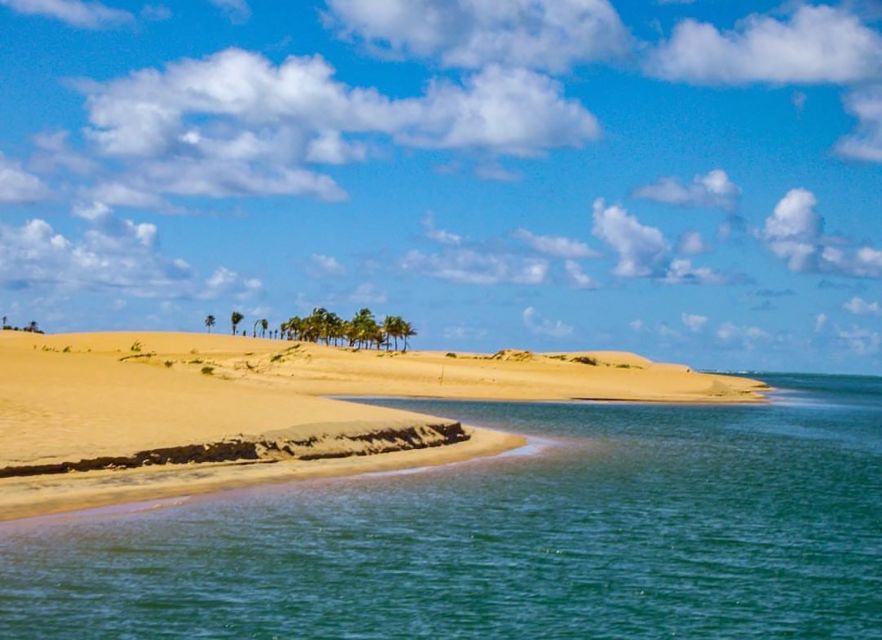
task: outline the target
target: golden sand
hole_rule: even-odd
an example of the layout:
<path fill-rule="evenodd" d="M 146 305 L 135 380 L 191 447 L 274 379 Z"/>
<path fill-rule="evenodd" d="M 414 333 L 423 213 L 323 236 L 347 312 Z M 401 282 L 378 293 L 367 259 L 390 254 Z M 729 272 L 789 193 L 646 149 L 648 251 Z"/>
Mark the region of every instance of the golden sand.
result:
<path fill-rule="evenodd" d="M 596 399 L 663 402 L 761 402 L 762 383 L 747 379 L 697 373 L 684 366 L 657 364 L 633 354 L 610 352 L 548 354 L 508 351 L 491 356 L 465 353 L 358 351 L 311 344 L 220 335 L 136 332 L 44 336 L 0 331 L 0 470 L 34 468 L 185 446 L 229 442 L 260 443 L 260 459 L 194 464 L 160 464 L 124 470 L 79 471 L 0 478 L 0 520 L 129 501 L 190 494 L 255 483 L 447 463 L 498 453 L 524 444 L 522 437 L 469 427 L 462 429 L 468 439 L 451 444 L 429 426 L 451 424 L 455 420 L 326 398 L 330 396 L 396 396 L 512 400 Z M 289 450 L 266 450 L 290 442 Z"/>

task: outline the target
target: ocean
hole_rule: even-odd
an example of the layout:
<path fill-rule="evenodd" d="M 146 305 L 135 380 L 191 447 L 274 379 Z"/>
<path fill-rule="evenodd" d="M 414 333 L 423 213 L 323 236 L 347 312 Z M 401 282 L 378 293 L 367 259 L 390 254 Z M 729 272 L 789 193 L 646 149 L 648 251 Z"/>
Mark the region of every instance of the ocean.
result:
<path fill-rule="evenodd" d="M 534 403 L 374 400 L 377 404 L 423 411 L 531 436 L 529 447 L 495 458 L 418 471 L 288 483 L 162 503 L 0 525 L 0 638 L 882 638 L 882 377 L 753 374 L 780 390 L 767 406 L 670 406 L 643 404 Z"/>

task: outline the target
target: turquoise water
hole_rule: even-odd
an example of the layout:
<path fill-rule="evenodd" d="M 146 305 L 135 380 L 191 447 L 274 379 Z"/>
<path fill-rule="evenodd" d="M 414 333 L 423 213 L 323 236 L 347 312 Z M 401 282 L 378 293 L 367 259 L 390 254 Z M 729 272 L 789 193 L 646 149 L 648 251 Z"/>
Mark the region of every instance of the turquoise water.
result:
<path fill-rule="evenodd" d="M 774 406 L 714 407 L 382 401 L 535 436 L 531 446 L 517 455 L 418 472 L 285 484 L 197 498 L 169 508 L 0 525 L 0 638 L 314 637 L 571 638 L 882 638 L 882 378 L 795 376 L 762 376 L 781 391 Z"/>

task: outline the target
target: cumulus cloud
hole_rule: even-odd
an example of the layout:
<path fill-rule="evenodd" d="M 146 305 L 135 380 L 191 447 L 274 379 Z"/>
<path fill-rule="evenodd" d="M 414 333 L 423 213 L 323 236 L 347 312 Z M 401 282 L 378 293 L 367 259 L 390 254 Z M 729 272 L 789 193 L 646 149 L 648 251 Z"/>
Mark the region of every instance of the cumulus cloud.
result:
<path fill-rule="evenodd" d="M 564 264 L 565 271 L 569 282 L 573 287 L 583 289 L 592 289 L 597 288 L 597 284 L 592 277 L 585 273 L 579 263 L 574 260 L 566 260 Z"/>
<path fill-rule="evenodd" d="M 882 250 L 866 245 L 860 246 L 829 238 L 823 234 L 824 220 L 816 211 L 817 200 L 812 192 L 800 187 L 789 191 L 778 203 L 773 212 L 766 220 L 760 236 L 775 255 L 785 261 L 790 270 L 796 272 L 822 272 L 848 276 L 876 278 L 882 277 Z"/>
<path fill-rule="evenodd" d="M 685 312 L 681 314 L 681 321 L 688 330 L 695 333 L 702 331 L 707 324 L 708 318 L 705 316 L 694 314 L 689 314 Z"/>
<path fill-rule="evenodd" d="M 658 274 L 662 269 L 669 246 L 662 233 L 659 229 L 641 224 L 637 218 L 618 205 L 606 206 L 603 199 L 596 199 L 593 205 L 593 234 L 612 248 L 618 254 L 619 260 L 614 270 L 614 274 L 625 277 L 644 277 Z"/>
<path fill-rule="evenodd" d="M 553 321 L 542 317 L 540 313 L 532 306 L 525 308 L 522 314 L 523 321 L 525 325 L 532 333 L 553 338 L 564 338 L 573 335 L 573 327 L 559 320 Z"/>
<path fill-rule="evenodd" d="M 730 282 L 734 278 L 705 266 L 694 266 L 690 260 L 686 259 L 675 259 L 670 262 L 664 276 L 664 281 L 671 284 L 723 285 Z"/>
<path fill-rule="evenodd" d="M 184 259 L 167 257 L 159 251 L 156 225 L 117 218 L 107 207 L 100 207 L 81 216 L 90 225 L 79 239 L 71 239 L 55 231 L 49 223 L 40 219 L 33 219 L 20 226 L 0 226 L 0 284 L 7 288 L 59 291 L 88 290 L 146 298 L 212 298 L 220 296 L 247 296 L 260 290 L 262 284 L 256 279 L 243 278 L 222 267 L 204 282 Z"/>
<path fill-rule="evenodd" d="M 23 169 L 19 162 L 7 158 L 0 152 L 0 203 L 7 204 L 18 204 L 35 202 L 48 197 L 48 190 L 39 178 Z"/>
<path fill-rule="evenodd" d="M 855 315 L 864 315 L 879 316 L 882 312 L 879 302 L 869 302 L 860 297 L 856 296 L 843 305 L 844 309 Z"/>
<path fill-rule="evenodd" d="M 567 237 L 535 234 L 521 227 L 514 232 L 513 236 L 538 252 L 555 257 L 569 259 L 592 258 L 600 255 L 583 242 Z"/>
<path fill-rule="evenodd" d="M 222 266 L 217 268 L 205 282 L 204 287 L 195 296 L 200 299 L 214 299 L 224 296 L 232 296 L 238 300 L 245 300 L 261 290 L 263 286 L 261 280 L 254 278 L 243 278 L 236 272 Z"/>
<path fill-rule="evenodd" d="M 662 178 L 655 183 L 637 188 L 633 193 L 634 197 L 652 200 L 683 207 L 700 207 L 719 208 L 730 212 L 736 208 L 741 189 L 731 181 L 726 172 L 716 168 L 704 175 L 696 175 L 689 184 L 683 184 L 679 179 L 672 177 Z"/>
<path fill-rule="evenodd" d="M 643 224 L 619 205 L 607 207 L 602 199 L 596 199 L 593 206 L 593 234 L 612 248 L 618 254 L 618 263 L 612 272 L 623 277 L 657 277 L 670 284 L 689 284 L 716 285 L 730 283 L 734 278 L 708 267 L 696 266 L 689 259 L 679 258 L 670 259 L 671 246 L 659 229 Z"/>
<path fill-rule="evenodd" d="M 840 140 L 836 147 L 836 151 L 842 156 L 853 159 L 871 162 L 882 163 L 882 85 L 854 90 L 845 97 L 845 108 L 858 119 L 858 125 L 854 132 Z"/>
<path fill-rule="evenodd" d="M 306 195 L 328 200 L 344 199 L 346 193 L 330 177 L 307 167 L 363 161 L 368 154 L 364 136 L 384 136 L 398 144 L 418 148 L 480 151 L 489 155 L 538 156 L 557 146 L 578 147 L 600 135 L 596 118 L 579 103 L 564 97 L 562 84 L 531 71 L 488 66 L 457 83 L 447 80 L 431 81 L 422 96 L 392 99 L 371 88 L 353 87 L 334 79 L 334 69 L 320 56 L 291 56 L 277 66 L 260 54 L 232 48 L 201 59 L 183 59 L 160 69 L 144 69 L 107 82 L 79 81 L 78 86 L 85 95 L 90 125 L 85 134 L 102 155 L 119 159 L 129 168 L 117 180 L 141 191 L 214 197 L 258 195 Z"/>
<path fill-rule="evenodd" d="M 484 0 L 389 0 L 379 3 L 369 0 L 328 0 L 331 19 L 345 36 L 357 36 L 374 46 L 405 55 L 437 58 L 446 67 L 480 68 L 493 63 L 559 72 L 575 64 L 621 57 L 631 49 L 632 39 L 609 0 L 519 0 L 515 2 L 495 2 Z"/>
<path fill-rule="evenodd" d="M 853 83 L 879 76 L 882 59 L 882 36 L 862 23 L 860 19 L 844 8 L 821 5 L 800 4 L 789 16 L 781 19 L 767 15 L 753 14 L 738 22 L 733 30 L 721 31 L 713 25 L 689 19 L 679 22 L 668 40 L 661 43 L 649 56 L 646 66 L 648 73 L 664 79 L 703 84 L 794 83 Z"/>
<path fill-rule="evenodd" d="M 407 102 L 409 113 L 399 121 L 400 128 L 394 139 L 408 146 L 442 149 L 474 149 L 521 157 L 537 156 L 554 147 L 579 147 L 601 135 L 597 119 L 578 102 L 564 98 L 562 84 L 548 77 L 523 69 L 513 69 L 492 65 L 466 77 L 462 85 L 440 80 L 432 82 L 423 98 Z"/>
<path fill-rule="evenodd" d="M 87 94 L 91 137 L 105 154 L 120 156 L 148 156 L 175 151 L 197 156 L 199 151 L 241 160 L 276 154 L 287 160 L 300 158 L 305 144 L 344 133 L 385 132 L 410 145 L 437 148 L 479 148 L 516 155 L 533 155 L 553 146 L 575 146 L 599 134 L 595 118 L 576 102 L 562 98 L 562 85 L 535 73 L 492 66 L 466 77 L 463 86 L 444 81 L 431 82 L 423 97 L 393 100 L 370 88 L 352 88 L 333 79 L 334 70 L 321 56 L 290 57 L 277 67 L 261 55 L 238 49 L 229 49 L 200 60 L 186 59 L 169 65 L 162 71 L 147 69 L 104 84 L 84 82 L 80 85 Z M 222 125 L 231 118 L 238 125 L 230 132 Z M 195 122 L 200 118 L 218 118 L 209 126 Z"/>
<path fill-rule="evenodd" d="M 823 222 L 822 217 L 815 212 L 817 201 L 813 193 L 807 190 L 799 188 L 790 190 L 777 204 L 772 215 L 766 219 L 763 231 L 763 236 L 774 253 L 787 262 L 789 268 L 794 271 L 807 271 L 813 269 L 817 262 L 821 253 L 819 243 Z"/>
<path fill-rule="evenodd" d="M 329 131 L 320 134 L 308 143 L 306 155 L 306 160 L 312 163 L 342 165 L 365 160 L 367 156 L 367 146 L 358 142 L 346 141 L 338 131 Z"/>
<path fill-rule="evenodd" d="M 97 1 L 88 2 L 77 0 L 0 0 L 0 5 L 5 6 L 20 14 L 40 16 L 58 20 L 72 27 L 96 30 L 120 26 L 134 21 L 134 16 L 126 11 L 109 7 Z"/>
<path fill-rule="evenodd" d="M 497 253 L 464 248 L 450 248 L 440 253 L 428 254 L 413 249 L 407 253 L 401 263 L 403 270 L 419 273 L 454 283 L 484 285 L 507 284 L 538 285 L 547 281 L 549 270 L 548 261 L 543 259 L 517 256 L 505 253 Z"/>

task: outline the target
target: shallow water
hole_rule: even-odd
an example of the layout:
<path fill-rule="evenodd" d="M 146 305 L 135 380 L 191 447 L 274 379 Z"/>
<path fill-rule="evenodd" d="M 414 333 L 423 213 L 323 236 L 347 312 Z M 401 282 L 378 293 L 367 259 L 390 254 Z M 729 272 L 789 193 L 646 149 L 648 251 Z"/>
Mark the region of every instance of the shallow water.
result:
<path fill-rule="evenodd" d="M 882 378 L 783 376 L 760 376 L 782 390 L 773 406 L 718 407 L 381 401 L 386 405 L 416 409 L 535 436 L 529 449 L 511 455 L 414 473 L 397 473 L 297 483 L 237 491 L 181 502 L 0 525 L 0 634 L 1 638 L 282 637 L 372 638 L 451 637 L 627 637 L 882 638 Z"/>

